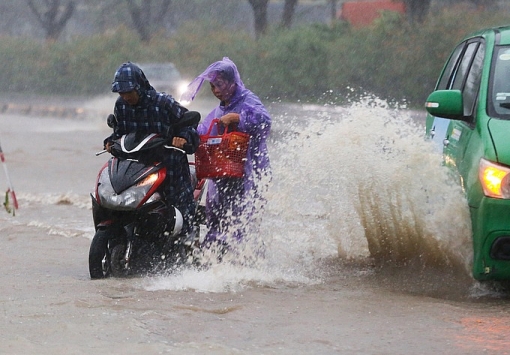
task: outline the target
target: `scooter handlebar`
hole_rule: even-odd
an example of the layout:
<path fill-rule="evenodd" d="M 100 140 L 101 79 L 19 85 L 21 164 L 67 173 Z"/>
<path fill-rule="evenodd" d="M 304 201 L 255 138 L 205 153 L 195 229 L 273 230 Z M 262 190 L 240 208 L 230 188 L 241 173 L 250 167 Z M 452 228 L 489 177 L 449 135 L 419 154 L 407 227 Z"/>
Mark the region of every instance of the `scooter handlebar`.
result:
<path fill-rule="evenodd" d="M 181 152 L 181 153 L 186 154 L 186 151 L 185 150 L 174 146 L 166 145 L 165 144 L 164 148 L 169 149 L 170 149 Z"/>

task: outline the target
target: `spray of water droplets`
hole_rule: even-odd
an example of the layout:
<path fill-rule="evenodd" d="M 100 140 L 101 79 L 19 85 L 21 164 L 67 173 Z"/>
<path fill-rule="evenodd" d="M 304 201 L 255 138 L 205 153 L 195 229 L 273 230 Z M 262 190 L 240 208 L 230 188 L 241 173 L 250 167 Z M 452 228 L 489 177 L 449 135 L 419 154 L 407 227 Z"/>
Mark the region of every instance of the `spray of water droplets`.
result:
<path fill-rule="evenodd" d="M 356 261 L 403 266 L 416 263 L 423 268 L 457 268 L 459 273 L 468 274 L 471 261 L 471 229 L 468 209 L 462 191 L 449 172 L 442 164 L 442 158 L 431 142 L 425 139 L 423 126 L 412 120 L 409 110 L 390 108 L 386 102 L 370 98 L 353 103 L 350 107 L 331 109 L 303 105 L 300 115 L 285 113 L 273 117 L 274 127 L 271 147 L 273 178 L 260 230 L 254 240 L 264 242 L 264 254 L 249 246 L 241 250 L 242 257 L 213 265 L 209 268 L 200 270 L 189 269 L 177 274 L 151 280 L 148 289 L 193 289 L 206 292 L 235 291 L 252 284 L 276 287 L 282 284 L 312 284 L 320 282 L 324 273 L 319 266 L 322 260 Z M 238 260 L 251 260 L 248 265 Z"/>

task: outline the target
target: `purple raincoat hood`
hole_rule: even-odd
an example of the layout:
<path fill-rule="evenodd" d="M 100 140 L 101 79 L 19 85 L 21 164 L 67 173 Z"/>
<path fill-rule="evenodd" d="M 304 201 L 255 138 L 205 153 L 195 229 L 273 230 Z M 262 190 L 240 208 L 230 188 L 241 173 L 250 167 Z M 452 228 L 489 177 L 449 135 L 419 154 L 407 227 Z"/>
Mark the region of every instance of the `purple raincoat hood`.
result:
<path fill-rule="evenodd" d="M 224 57 L 223 60 L 212 63 L 206 70 L 195 78 L 188 86 L 186 92 L 182 95 L 180 100 L 183 102 L 190 102 L 194 99 L 201 87 L 205 79 L 210 82 L 214 81 L 218 74 L 222 72 L 232 72 L 233 70 L 235 84 L 240 88 L 245 89 L 244 84 L 241 79 L 237 68 L 234 62 L 231 61 L 228 57 Z"/>

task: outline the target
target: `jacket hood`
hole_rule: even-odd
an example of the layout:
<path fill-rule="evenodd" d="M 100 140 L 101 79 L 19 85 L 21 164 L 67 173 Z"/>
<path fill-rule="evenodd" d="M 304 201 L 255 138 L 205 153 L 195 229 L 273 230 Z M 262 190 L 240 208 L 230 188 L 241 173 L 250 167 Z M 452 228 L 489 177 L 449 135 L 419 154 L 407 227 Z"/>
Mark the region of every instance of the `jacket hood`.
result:
<path fill-rule="evenodd" d="M 111 88 L 112 92 L 120 93 L 129 92 L 135 90 L 141 92 L 145 92 L 150 90 L 154 90 L 140 67 L 130 62 L 122 64 L 115 73 Z"/>

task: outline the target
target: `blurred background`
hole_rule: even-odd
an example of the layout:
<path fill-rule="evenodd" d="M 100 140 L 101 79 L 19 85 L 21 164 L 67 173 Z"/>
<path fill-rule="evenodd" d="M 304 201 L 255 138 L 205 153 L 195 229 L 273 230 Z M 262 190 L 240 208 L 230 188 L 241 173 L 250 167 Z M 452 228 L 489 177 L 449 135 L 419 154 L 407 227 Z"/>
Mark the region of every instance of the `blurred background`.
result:
<path fill-rule="evenodd" d="M 0 94 L 20 94 L 92 96 L 108 93 L 115 69 L 124 61 L 141 63 L 173 63 L 184 81 L 190 81 L 212 62 L 228 56 L 237 64 L 246 85 L 263 99 L 272 102 L 309 102 L 325 104 L 342 104 L 359 95 L 370 94 L 399 104 L 405 103 L 412 107 L 420 107 L 433 89 L 441 67 L 456 43 L 468 33 L 486 27 L 510 24 L 510 0 L 196 0 L 2 0 L 0 4 Z"/>

